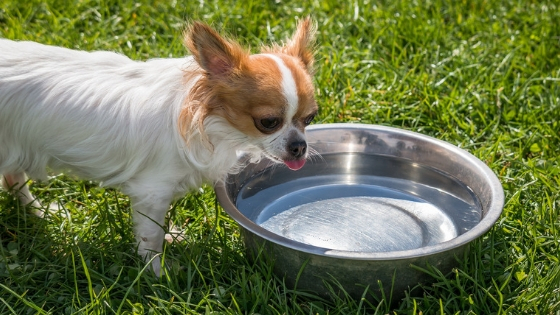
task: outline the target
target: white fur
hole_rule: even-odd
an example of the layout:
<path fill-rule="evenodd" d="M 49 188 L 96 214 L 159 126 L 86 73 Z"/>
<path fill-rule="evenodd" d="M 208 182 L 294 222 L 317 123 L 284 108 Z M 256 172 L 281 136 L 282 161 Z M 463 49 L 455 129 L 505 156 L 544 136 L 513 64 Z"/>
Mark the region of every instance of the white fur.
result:
<path fill-rule="evenodd" d="M 287 108 L 284 119 L 285 123 L 280 131 L 267 137 L 265 141 L 264 153 L 271 152 L 278 152 L 277 154 L 267 155 L 269 158 L 274 159 L 278 156 L 281 156 L 280 152 L 284 151 L 288 142 L 292 138 L 294 133 L 304 140 L 305 136 L 293 125 L 292 120 L 297 111 L 299 99 L 297 93 L 297 86 L 295 80 L 291 71 L 280 57 L 272 54 L 262 54 L 265 56 L 275 61 L 282 76 L 282 91 L 287 104 Z"/>
<path fill-rule="evenodd" d="M 5 175 L 5 187 L 17 185 L 28 202 L 31 195 L 23 182 L 26 172 L 30 177 L 46 179 L 46 167 L 56 170 L 68 170 L 80 177 L 99 181 L 106 185 L 118 187 L 131 198 L 139 254 L 149 258 L 149 252 L 161 252 L 164 231 L 161 227 L 171 200 L 206 182 L 214 182 L 224 177 L 235 165 L 237 150 L 258 152 L 263 143 L 257 143 L 233 127 L 224 119 L 218 116 L 211 116 L 204 121 L 204 130 L 213 146 L 212 150 L 204 145 L 200 135 L 194 135 L 187 148 L 179 132 L 178 119 L 181 108 L 196 78 L 186 83 L 183 74 L 198 67 L 191 57 L 176 59 L 155 59 L 144 62 L 134 61 L 122 55 L 108 52 L 84 52 L 27 42 L 0 41 L 0 173 Z M 156 258 L 152 265 L 156 273 L 160 273 L 160 261 Z"/>
<path fill-rule="evenodd" d="M 295 80 L 290 69 L 287 67 L 282 59 L 272 54 L 263 54 L 267 57 L 273 59 L 276 63 L 281 73 L 282 77 L 282 90 L 287 102 L 288 106 L 288 110 L 286 114 L 287 117 L 290 118 L 294 116 L 297 110 L 298 105 L 298 101 L 297 88 Z"/>

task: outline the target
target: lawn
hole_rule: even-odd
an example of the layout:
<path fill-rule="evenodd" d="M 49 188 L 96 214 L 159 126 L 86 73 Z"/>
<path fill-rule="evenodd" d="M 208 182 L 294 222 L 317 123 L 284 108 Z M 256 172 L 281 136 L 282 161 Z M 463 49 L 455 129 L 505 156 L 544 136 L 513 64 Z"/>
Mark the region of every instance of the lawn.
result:
<path fill-rule="evenodd" d="M 9 194 L 0 191 L 0 314 L 429 314 L 560 314 L 560 107 L 560 1 L 518 1 L 458 0 L 407 1 L 329 0 L 320 1 L 136 0 L 29 0 L 1 0 L 0 5 L 0 37 L 33 41 L 85 50 L 115 50 L 139 61 L 155 57 L 179 57 L 187 54 L 180 39 L 187 21 L 203 20 L 254 48 L 286 38 L 294 29 L 297 18 L 311 14 L 317 22 L 316 96 L 321 109 L 315 123 L 348 122 L 378 124 L 406 129 L 441 139 L 467 150 L 485 162 L 501 179 L 506 198 L 503 214 L 493 229 L 470 246 L 470 251 L 448 275 L 433 270 L 433 284 L 419 285 L 415 293 L 398 302 L 355 300 L 343 296 L 325 300 L 306 292 L 288 290 L 267 264 L 247 261 L 237 225 L 217 204 L 211 186 L 206 186 L 172 205 L 169 220 L 185 231 L 185 240 L 168 244 L 163 255 L 170 267 L 168 274 L 160 279 L 147 272 L 134 251 L 128 198 L 115 190 L 54 173 L 51 181 L 33 183 L 33 191 L 46 204 L 55 200 L 65 203 L 68 215 L 52 214 L 42 220 L 29 215 Z"/>

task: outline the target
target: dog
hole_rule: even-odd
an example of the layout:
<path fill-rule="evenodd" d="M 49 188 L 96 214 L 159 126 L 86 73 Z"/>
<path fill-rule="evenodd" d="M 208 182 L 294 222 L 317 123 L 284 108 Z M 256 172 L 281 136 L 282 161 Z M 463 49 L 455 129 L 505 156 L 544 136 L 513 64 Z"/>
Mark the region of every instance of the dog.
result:
<path fill-rule="evenodd" d="M 118 188 L 130 197 L 138 255 L 151 262 L 151 267 L 156 274 L 161 275 L 161 261 L 156 253 L 161 252 L 165 233 L 162 227 L 171 202 L 204 183 L 214 183 L 239 168 L 238 153 L 245 152 L 254 162 L 264 157 L 296 170 L 303 166 L 309 154 L 304 128 L 312 122 L 318 110 L 312 80 L 314 60 L 313 45 L 315 25 L 309 17 L 299 21 L 295 33 L 284 43 L 262 47 L 260 53 L 252 54 L 235 41 L 222 36 L 207 24 L 193 21 L 184 33 L 184 44 L 192 55 L 181 58 L 169 58 L 134 61 L 120 54 L 105 51 L 87 52 L 23 41 L 0 40 L 0 173 L 3 177 L 2 186 L 17 196 L 23 204 L 41 209 L 40 204 L 29 191 L 26 178 L 47 179 L 47 170 L 68 172 L 80 178 L 98 181 L 101 185 Z"/>

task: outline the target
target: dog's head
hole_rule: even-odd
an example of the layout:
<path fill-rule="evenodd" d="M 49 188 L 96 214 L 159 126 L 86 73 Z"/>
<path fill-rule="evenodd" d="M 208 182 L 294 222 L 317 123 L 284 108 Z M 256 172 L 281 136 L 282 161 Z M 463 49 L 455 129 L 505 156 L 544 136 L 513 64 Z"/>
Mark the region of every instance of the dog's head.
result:
<path fill-rule="evenodd" d="M 259 147 L 266 156 L 273 160 L 285 163 L 290 169 L 299 169 L 304 165 L 308 152 L 304 129 L 313 119 L 318 109 L 314 97 L 314 89 L 311 77 L 314 59 L 311 48 L 314 30 L 311 20 L 307 18 L 298 23 L 297 30 L 284 46 L 276 45 L 269 47 L 264 47 L 260 53 L 251 55 L 235 42 L 224 38 L 207 25 L 200 23 L 193 23 L 184 37 L 186 45 L 203 71 L 202 77 L 193 90 L 200 104 L 202 112 L 197 118 L 201 121 L 211 115 L 218 115 L 224 118 L 235 128 L 251 139 L 252 143 Z"/>

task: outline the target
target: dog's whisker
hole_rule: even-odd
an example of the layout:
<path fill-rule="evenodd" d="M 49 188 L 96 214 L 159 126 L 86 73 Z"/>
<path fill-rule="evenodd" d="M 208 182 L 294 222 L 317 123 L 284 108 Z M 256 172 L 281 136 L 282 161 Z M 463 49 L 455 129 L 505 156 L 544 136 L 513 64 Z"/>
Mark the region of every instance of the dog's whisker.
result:
<path fill-rule="evenodd" d="M 325 162 L 325 160 L 321 154 L 313 148 L 311 147 L 309 147 L 309 157 L 311 161 L 318 161 Z"/>

